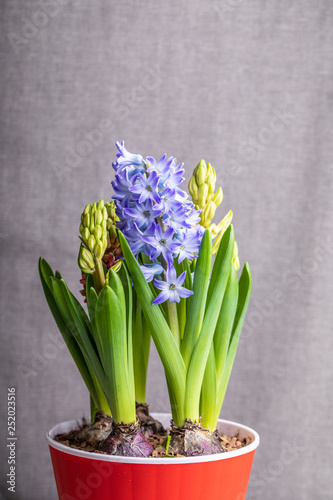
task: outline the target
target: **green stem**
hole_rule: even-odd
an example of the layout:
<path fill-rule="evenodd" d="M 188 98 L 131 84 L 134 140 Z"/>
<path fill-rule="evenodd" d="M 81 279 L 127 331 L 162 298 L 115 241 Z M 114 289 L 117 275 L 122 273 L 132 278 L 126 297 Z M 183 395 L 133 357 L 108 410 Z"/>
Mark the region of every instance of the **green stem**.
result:
<path fill-rule="evenodd" d="M 182 340 L 184 333 L 186 322 L 186 308 L 187 304 L 185 298 L 181 298 L 179 303 L 177 305 L 177 310 L 180 336 L 181 341 Z"/>
<path fill-rule="evenodd" d="M 93 274 L 92 273 L 94 283 L 94 287 L 96 291 L 97 294 L 99 294 L 101 290 L 105 287 L 105 275 L 102 262 L 100 260 L 96 259 L 95 260 L 95 270 Z"/>
<path fill-rule="evenodd" d="M 167 321 L 174 338 L 178 347 L 180 347 L 180 333 L 178 319 L 177 307 L 176 303 L 172 303 L 168 300 L 166 303 Z"/>

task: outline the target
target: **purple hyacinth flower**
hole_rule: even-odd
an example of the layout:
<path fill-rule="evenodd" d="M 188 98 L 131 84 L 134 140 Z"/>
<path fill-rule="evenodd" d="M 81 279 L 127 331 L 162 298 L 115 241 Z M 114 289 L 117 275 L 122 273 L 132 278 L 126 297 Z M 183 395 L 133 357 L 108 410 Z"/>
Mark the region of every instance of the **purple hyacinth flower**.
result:
<path fill-rule="evenodd" d="M 172 250 L 174 241 L 173 240 L 174 231 L 170 226 L 164 233 L 161 228 L 158 224 L 155 230 L 154 237 L 143 237 L 142 239 L 151 246 L 152 250 L 149 256 L 153 259 L 157 258 L 161 253 L 167 262 L 172 262 Z"/>
<path fill-rule="evenodd" d="M 162 210 L 155 207 L 151 199 L 148 199 L 145 204 L 135 203 L 135 208 L 124 208 L 123 213 L 123 217 L 128 218 L 128 217 L 136 222 L 137 226 L 140 228 L 143 226 L 148 227 L 154 220 L 157 217 L 161 214 Z"/>
<path fill-rule="evenodd" d="M 132 165 L 140 166 L 144 164 L 144 160 L 141 154 L 133 154 L 127 151 L 124 145 L 124 141 L 123 140 L 120 144 L 117 140 L 116 145 L 116 146 L 119 152 L 117 154 L 117 161 L 112 164 L 114 169 L 117 170 L 120 168 Z"/>
<path fill-rule="evenodd" d="M 130 229 L 126 232 L 125 237 L 127 237 L 130 243 L 130 246 L 133 253 L 136 254 L 143 252 L 148 256 L 151 254 L 154 249 L 151 245 L 144 241 L 143 237 L 153 237 L 155 233 L 157 225 L 154 221 L 144 230 L 139 229 L 135 222 L 133 222 Z"/>
<path fill-rule="evenodd" d="M 128 189 L 133 186 L 134 178 L 133 180 L 129 178 L 129 174 L 126 168 L 121 175 L 116 173 L 115 180 L 111 182 L 115 193 L 113 199 L 121 202 L 123 206 L 127 206 L 132 197 L 132 192 Z"/>
<path fill-rule="evenodd" d="M 140 266 L 141 269 L 147 282 L 151 282 L 156 275 L 160 275 L 163 271 L 163 267 L 158 263 L 151 263 L 153 264 L 148 264 Z"/>
<path fill-rule="evenodd" d="M 175 159 L 171 156 L 167 161 L 166 159 L 167 155 L 165 153 L 157 162 L 154 157 L 149 156 L 145 159 L 148 167 L 147 172 L 155 172 L 159 175 L 160 179 L 160 185 L 163 190 L 163 184 L 169 175 L 170 174 L 172 165 L 174 165 Z"/>
<path fill-rule="evenodd" d="M 187 220 L 187 215 L 188 213 L 186 207 L 185 207 L 181 205 L 177 210 L 170 211 L 167 218 L 164 220 L 165 224 L 173 228 L 174 232 L 179 232 L 177 231 L 181 228 L 192 228 L 192 223 Z"/>
<path fill-rule="evenodd" d="M 155 205 L 155 208 L 161 209 L 165 214 L 169 214 L 172 210 L 176 210 L 182 206 L 182 202 L 175 200 L 176 192 L 176 190 L 167 188 L 163 192 L 159 194 L 161 198 L 159 203 Z"/>
<path fill-rule="evenodd" d="M 196 210 L 193 203 L 190 202 L 186 204 L 186 205 L 188 209 L 187 220 L 191 225 L 193 227 L 199 224 L 200 222 L 200 216 L 201 210 Z"/>
<path fill-rule="evenodd" d="M 186 258 L 191 259 L 195 258 L 196 254 L 198 254 L 202 237 L 198 231 L 186 231 L 188 232 L 181 233 L 177 235 L 178 243 L 179 245 L 176 252 L 179 256 L 178 261 L 180 263 Z"/>
<path fill-rule="evenodd" d="M 148 199 L 150 199 L 156 203 L 160 203 L 160 197 L 158 194 L 157 189 L 159 181 L 159 177 L 156 172 L 152 172 L 148 178 L 144 177 L 141 173 L 135 176 L 135 184 L 129 188 L 131 192 L 137 195 L 138 201 L 140 203 L 142 203 Z"/>
<path fill-rule="evenodd" d="M 182 287 L 186 274 L 186 270 L 177 278 L 175 267 L 170 264 L 166 272 L 166 281 L 163 281 L 155 279 L 154 282 L 155 287 L 162 291 L 156 298 L 153 302 L 153 304 L 159 304 L 169 299 L 171 303 L 172 302 L 180 302 L 180 298 L 186 298 L 193 294 L 193 291 L 187 289 Z"/>
<path fill-rule="evenodd" d="M 176 167 L 171 169 L 171 172 L 166 182 L 166 186 L 172 189 L 176 188 L 185 180 L 183 176 L 184 172 L 183 166 L 183 162 Z"/>

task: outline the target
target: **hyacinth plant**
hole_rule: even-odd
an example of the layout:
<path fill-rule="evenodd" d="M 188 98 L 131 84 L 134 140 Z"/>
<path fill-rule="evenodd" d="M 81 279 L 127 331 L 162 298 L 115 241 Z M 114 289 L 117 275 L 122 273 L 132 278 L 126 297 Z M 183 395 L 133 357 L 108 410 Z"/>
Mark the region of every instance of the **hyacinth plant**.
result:
<path fill-rule="evenodd" d="M 222 452 L 214 433 L 229 379 L 251 291 L 251 277 L 249 265 L 245 264 L 239 280 L 237 274 L 239 267 L 238 250 L 231 221 L 231 210 L 218 225 L 212 222 L 217 207 L 222 201 L 222 189 L 215 190 L 216 177 L 214 169 L 202 159 L 195 169 L 189 183 L 190 196 L 179 187 L 184 180 L 183 164 L 165 154 L 159 159 L 128 153 L 123 143 L 117 143 L 117 158 L 113 165 L 116 177 L 112 182 L 114 196 L 110 203 L 99 202 L 87 205 L 81 217 L 79 262 L 87 305 L 88 315 L 68 289 L 59 272 L 54 273 L 44 259 L 40 259 L 40 275 L 48 304 L 91 395 L 92 409 L 113 416 L 113 430 L 101 445 L 101 450 L 115 454 L 147 456 L 153 451 L 145 436 L 149 414 L 146 408 L 143 414 L 135 410 L 146 406 L 146 381 L 150 342 L 152 337 L 165 370 L 173 421 L 173 446 L 176 452 L 189 455 Z M 197 436 L 193 447 L 185 436 L 188 432 L 202 435 L 199 447 Z"/>

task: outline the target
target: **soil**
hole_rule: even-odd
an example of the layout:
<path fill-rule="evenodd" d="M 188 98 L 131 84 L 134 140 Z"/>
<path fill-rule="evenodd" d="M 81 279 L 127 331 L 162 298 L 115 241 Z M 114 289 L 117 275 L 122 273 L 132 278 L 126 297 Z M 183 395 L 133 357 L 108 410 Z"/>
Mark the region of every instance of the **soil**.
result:
<path fill-rule="evenodd" d="M 102 450 L 103 448 L 102 444 L 105 439 L 105 430 L 109 433 L 111 429 L 110 422 L 110 416 L 104 426 L 102 419 L 99 419 L 99 423 L 96 427 L 96 422 L 93 424 L 89 424 L 84 420 L 82 425 L 76 430 L 71 431 L 68 433 L 58 434 L 54 439 L 63 445 L 84 451 L 103 454 L 109 454 Z M 179 430 L 172 428 L 167 430 L 167 436 L 165 431 L 161 434 L 152 434 L 150 430 L 145 432 L 144 426 L 141 426 L 141 432 L 149 441 L 152 445 L 154 449 L 151 454 L 151 458 L 176 457 L 184 457 L 185 455 L 181 453 L 181 448 L 175 444 L 174 437 L 179 435 Z M 239 435 L 232 436 L 228 436 L 217 431 L 214 434 L 220 443 L 223 452 L 234 451 L 248 445 L 252 442 L 252 438 L 248 436 L 244 439 L 239 439 Z M 208 432 L 201 427 L 201 433 Z M 100 432 L 102 426 L 104 432 Z"/>

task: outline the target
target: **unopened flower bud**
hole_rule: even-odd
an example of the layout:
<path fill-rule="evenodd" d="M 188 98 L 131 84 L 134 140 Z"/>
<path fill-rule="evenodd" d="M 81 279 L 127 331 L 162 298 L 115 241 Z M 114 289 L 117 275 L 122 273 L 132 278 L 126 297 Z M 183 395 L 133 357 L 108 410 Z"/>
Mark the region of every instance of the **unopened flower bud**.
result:
<path fill-rule="evenodd" d="M 213 182 L 215 183 L 216 181 L 216 174 L 215 170 L 211 165 L 209 162 L 207 165 L 207 176 L 212 177 Z"/>
<path fill-rule="evenodd" d="M 204 208 L 207 200 L 208 194 L 208 188 L 207 184 L 203 184 L 199 187 L 198 194 L 198 204 L 200 208 Z"/>
<path fill-rule="evenodd" d="M 85 244 L 88 245 L 88 240 L 90 236 L 90 232 L 88 228 L 86 226 L 83 231 L 81 233 L 82 238 Z"/>
<path fill-rule="evenodd" d="M 122 261 L 123 262 L 120 258 L 112 267 L 113 271 L 118 272 L 120 269 L 122 265 Z"/>
<path fill-rule="evenodd" d="M 95 226 L 100 225 L 103 220 L 103 216 L 101 211 L 99 210 L 97 210 L 95 214 Z"/>
<path fill-rule="evenodd" d="M 98 202 L 97 207 L 98 210 L 102 210 L 104 206 L 104 202 L 102 199 Z"/>
<path fill-rule="evenodd" d="M 220 221 L 220 223 L 213 228 L 214 234 L 216 238 L 213 243 L 212 249 L 212 253 L 215 254 L 216 253 L 218 249 L 223 235 L 226 230 L 231 223 L 233 215 L 232 211 L 230 210 L 228 214 Z"/>
<path fill-rule="evenodd" d="M 90 235 L 89 239 L 88 237 L 88 246 L 89 250 L 93 253 L 94 252 L 94 248 L 96 243 L 96 241 L 93 235 Z"/>
<path fill-rule="evenodd" d="M 82 222 L 85 227 L 89 227 L 90 223 L 90 217 L 89 213 L 87 213 L 83 215 L 83 219 Z"/>
<path fill-rule="evenodd" d="M 189 191 L 193 202 L 196 203 L 198 199 L 198 188 L 195 177 L 193 176 L 192 176 L 189 182 Z"/>
<path fill-rule="evenodd" d="M 92 255 L 90 251 L 87 249 L 81 244 L 78 257 L 78 264 L 82 272 L 87 273 L 85 274 L 90 274 L 94 272 L 95 268 L 94 260 Z"/>
<path fill-rule="evenodd" d="M 203 184 L 205 183 L 207 173 L 207 169 L 206 162 L 203 160 L 202 159 L 196 168 L 195 167 L 194 173 L 197 185 L 199 187 Z"/>
<path fill-rule="evenodd" d="M 201 219 L 201 225 L 206 228 L 208 228 L 211 222 L 211 221 L 215 214 L 216 208 L 215 204 L 211 201 L 209 202 L 208 202 L 203 210 L 200 215 Z"/>
<path fill-rule="evenodd" d="M 223 198 L 223 194 L 221 186 L 220 188 L 219 186 L 218 190 L 213 197 L 212 200 L 217 208 L 222 202 Z"/>
<path fill-rule="evenodd" d="M 94 236 L 96 241 L 99 241 L 101 239 L 102 235 L 102 228 L 98 225 L 97 225 L 94 230 Z"/>
<path fill-rule="evenodd" d="M 215 188 L 215 181 L 213 176 L 207 176 L 206 180 L 207 186 L 208 184 L 209 195 L 213 195 Z"/>
<path fill-rule="evenodd" d="M 97 242 L 94 248 L 94 253 L 95 257 L 99 260 L 101 260 L 104 254 L 105 248 L 104 250 L 101 242 Z"/>

